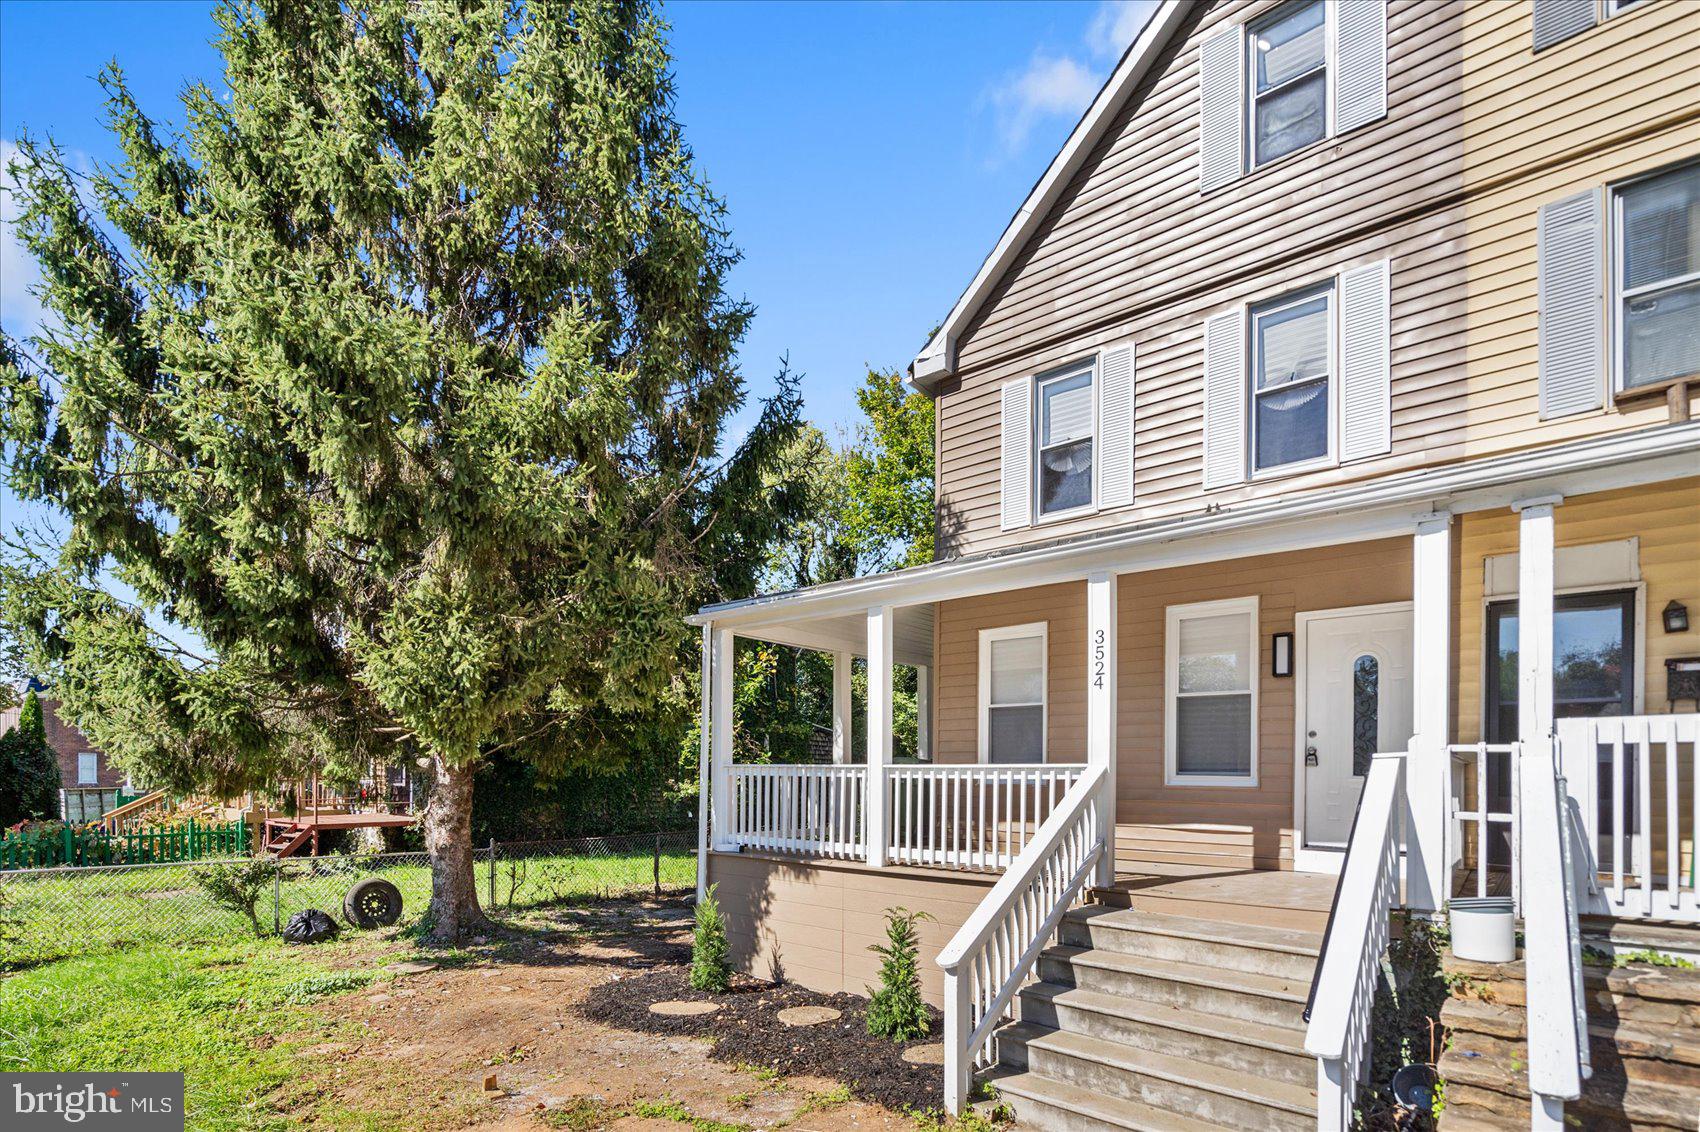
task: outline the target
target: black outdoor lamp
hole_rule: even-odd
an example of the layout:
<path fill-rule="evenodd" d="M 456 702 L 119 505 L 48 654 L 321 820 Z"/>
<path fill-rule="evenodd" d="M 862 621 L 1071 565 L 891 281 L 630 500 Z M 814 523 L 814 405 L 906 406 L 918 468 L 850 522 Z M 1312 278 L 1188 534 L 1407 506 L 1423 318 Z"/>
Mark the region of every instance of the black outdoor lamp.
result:
<path fill-rule="evenodd" d="M 1686 632 L 1689 628 L 1689 620 L 1687 607 L 1677 601 L 1673 600 L 1663 609 L 1662 616 L 1664 628 L 1667 633 L 1675 633 Z"/>

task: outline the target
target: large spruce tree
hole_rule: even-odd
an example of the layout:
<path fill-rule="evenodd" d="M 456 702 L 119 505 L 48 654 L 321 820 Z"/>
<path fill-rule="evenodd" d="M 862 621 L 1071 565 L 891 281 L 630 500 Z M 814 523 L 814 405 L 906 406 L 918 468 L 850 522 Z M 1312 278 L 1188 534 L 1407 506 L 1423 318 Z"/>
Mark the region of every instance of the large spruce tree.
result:
<path fill-rule="evenodd" d="M 25 139 L 15 170 L 22 240 L 40 263 L 52 329 L 4 346 L 1 402 L 13 489 L 64 510 L 69 534 L 50 555 L 12 553 L 3 573 L 5 613 L 50 672 L 65 713 L 123 765 L 156 786 L 235 790 L 305 769 L 356 772 L 371 757 L 427 762 L 434 780 L 424 824 L 434 875 L 430 922 L 438 937 L 457 938 L 481 924 L 469 842 L 473 766 L 498 749 L 549 766 L 619 758 L 644 746 L 678 744 L 694 646 L 679 617 L 694 602 L 745 592 L 797 499 L 770 474 L 796 426 L 795 384 L 786 378 L 736 452 L 724 451 L 723 427 L 745 398 L 733 355 L 752 312 L 724 289 L 734 260 L 721 205 L 695 167 L 675 116 L 664 25 L 647 3 L 601 0 L 568 3 L 264 0 L 217 9 L 224 83 L 185 90 L 183 134 L 168 135 L 133 100 L 116 65 L 102 76 L 123 160 L 85 180 L 48 143 Z M 134 589 L 138 606 L 93 583 L 103 569 Z M 189 631 L 161 636 L 147 614 Z"/>

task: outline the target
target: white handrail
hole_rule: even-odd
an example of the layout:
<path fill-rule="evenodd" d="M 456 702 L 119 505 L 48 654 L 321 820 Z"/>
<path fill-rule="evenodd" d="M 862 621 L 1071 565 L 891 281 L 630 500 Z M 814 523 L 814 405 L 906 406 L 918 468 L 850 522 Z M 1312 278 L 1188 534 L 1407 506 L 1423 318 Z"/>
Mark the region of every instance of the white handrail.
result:
<path fill-rule="evenodd" d="M 731 793 L 728 840 L 741 848 L 849 859 L 865 859 L 862 812 L 865 803 L 866 767 L 858 765 L 773 764 L 735 764 L 729 768 Z"/>
<path fill-rule="evenodd" d="M 1109 769 L 1096 763 L 1075 780 L 1030 841 L 937 958 L 944 972 L 945 1028 L 945 1108 L 954 1115 L 964 1111 L 974 1065 L 990 1065 L 995 1051 L 994 1032 L 1053 932 L 1106 851 L 1105 824 L 1099 812 L 1098 796 Z"/>
<path fill-rule="evenodd" d="M 1557 773 L 1556 749 L 1551 738 L 1520 743 L 1521 871 L 1523 875 L 1523 906 L 1528 1048 L 1528 1079 L 1533 1098 L 1533 1127 L 1564 1128 L 1563 1100 L 1578 1098 L 1587 1069 L 1588 1053 L 1585 1000 L 1582 993 L 1581 944 L 1573 876 L 1574 858 L 1565 780 Z"/>
<path fill-rule="evenodd" d="M 888 835 L 886 859 L 890 862 L 971 870 L 1000 870 L 1007 867 L 1085 768 L 1084 764 L 901 764 L 888 768 Z"/>
<path fill-rule="evenodd" d="M 1400 871 L 1399 831 L 1405 808 L 1406 754 L 1376 754 L 1363 788 L 1335 896 L 1335 901 L 1307 1009 L 1306 1050 L 1317 1058 L 1318 1128 L 1324 1132 L 1342 1132 L 1352 1124 L 1354 1102 L 1367 1065 L 1375 989 L 1388 936 L 1390 911 L 1399 903 Z"/>

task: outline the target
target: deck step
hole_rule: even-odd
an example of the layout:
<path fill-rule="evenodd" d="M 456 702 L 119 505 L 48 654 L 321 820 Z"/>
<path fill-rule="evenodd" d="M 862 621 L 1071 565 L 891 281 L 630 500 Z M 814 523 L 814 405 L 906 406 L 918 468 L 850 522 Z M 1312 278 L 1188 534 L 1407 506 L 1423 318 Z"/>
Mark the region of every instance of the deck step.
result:
<path fill-rule="evenodd" d="M 1308 996 L 1308 981 L 1224 969 L 1200 964 L 1127 955 L 1109 951 L 1059 945 L 1044 950 L 1038 963 L 1040 980 L 1276 1026 L 1297 1028 L 1303 1025 L 1302 1013 Z"/>
<path fill-rule="evenodd" d="M 1109 1098 L 1072 1084 L 1025 1071 L 1001 1070 L 987 1076 L 987 1082 L 1001 1098 L 1012 1101 L 1023 1125 L 1047 1132 L 1220 1132 L 1220 1126 L 1214 1123 L 1141 1103 Z"/>
<path fill-rule="evenodd" d="M 1041 982 L 1027 985 L 1020 994 L 1020 1018 L 1025 1022 L 1188 1058 L 1220 1068 L 1303 1086 L 1314 1085 L 1317 1062 L 1303 1048 L 1304 1030 L 1224 1017 L 1176 1006 L 1105 994 L 1065 985 Z"/>
<path fill-rule="evenodd" d="M 1065 944 L 1161 959 L 1182 961 L 1292 979 L 1309 980 L 1320 957 L 1322 935 L 1310 932 L 1246 924 L 1224 923 L 1187 916 L 1115 908 L 1099 905 L 1078 908 L 1065 915 L 1060 936 Z"/>
<path fill-rule="evenodd" d="M 1000 1051 L 1009 1046 L 1009 1064 L 1112 1098 L 1143 1103 L 1175 1113 L 1185 1113 L 1221 1127 L 1263 1128 L 1307 1132 L 1316 1125 L 1315 1089 L 1285 1081 L 1275 1081 L 1182 1056 L 1029 1023 L 1018 1023 L 1000 1032 Z"/>

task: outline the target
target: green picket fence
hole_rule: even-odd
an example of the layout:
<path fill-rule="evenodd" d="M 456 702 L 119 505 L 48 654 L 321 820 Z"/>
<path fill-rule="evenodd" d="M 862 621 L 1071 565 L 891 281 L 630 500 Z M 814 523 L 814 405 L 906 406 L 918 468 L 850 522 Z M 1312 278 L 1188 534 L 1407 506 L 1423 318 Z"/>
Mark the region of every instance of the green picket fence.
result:
<path fill-rule="evenodd" d="M 37 868 L 70 865 L 106 865 L 174 862 L 248 855 L 251 846 L 245 819 L 225 823 L 200 823 L 192 821 L 179 825 L 112 834 L 100 829 L 79 830 L 67 825 L 58 830 L 0 832 L 0 869 Z"/>

